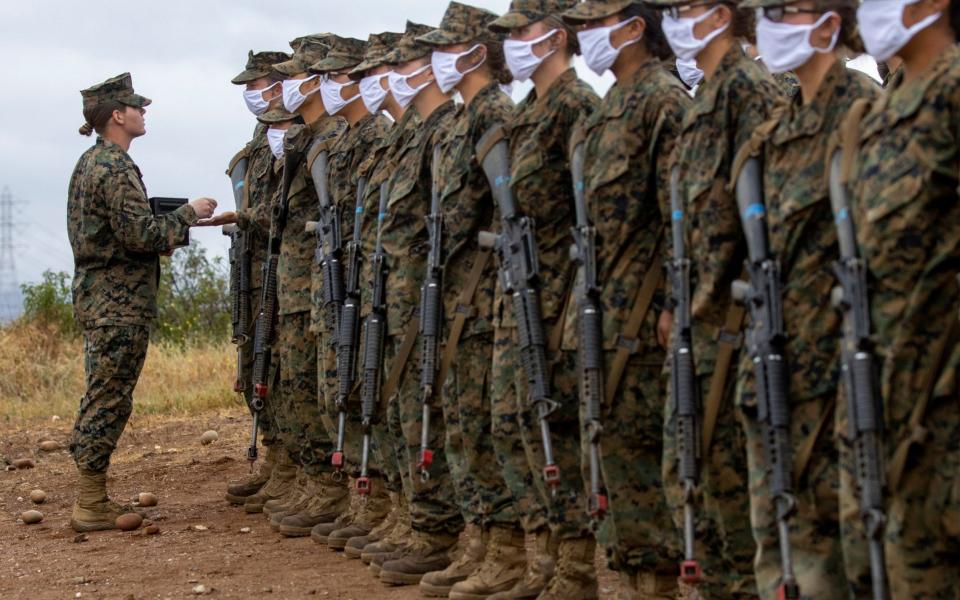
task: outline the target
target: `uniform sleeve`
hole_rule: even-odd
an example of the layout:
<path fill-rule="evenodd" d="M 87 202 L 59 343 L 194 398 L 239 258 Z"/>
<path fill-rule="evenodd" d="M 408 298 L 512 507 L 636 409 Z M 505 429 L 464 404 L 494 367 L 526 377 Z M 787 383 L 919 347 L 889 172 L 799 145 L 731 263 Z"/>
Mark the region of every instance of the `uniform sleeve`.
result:
<path fill-rule="evenodd" d="M 125 249 L 132 252 L 153 253 L 167 252 L 173 250 L 184 236 L 191 225 L 197 221 L 197 215 L 191 206 L 185 205 L 166 215 L 156 217 L 152 214 L 144 191 L 138 177 L 131 171 L 109 174 L 104 186 L 109 199 L 111 228 Z"/>

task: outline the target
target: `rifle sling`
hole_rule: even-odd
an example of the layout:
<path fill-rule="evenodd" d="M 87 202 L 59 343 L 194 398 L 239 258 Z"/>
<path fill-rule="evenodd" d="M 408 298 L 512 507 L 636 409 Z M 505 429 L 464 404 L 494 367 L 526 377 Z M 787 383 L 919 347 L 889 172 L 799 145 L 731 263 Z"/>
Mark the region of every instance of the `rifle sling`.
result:
<path fill-rule="evenodd" d="M 381 389 L 381 398 L 388 401 L 394 394 L 397 390 L 405 367 L 409 359 L 418 335 L 419 327 L 419 316 L 414 316 L 409 323 L 399 350 L 391 365 L 387 379 Z"/>
<path fill-rule="evenodd" d="M 815 445 L 822 433 L 827 422 L 834 413 L 836 396 L 831 396 L 827 400 L 820 417 L 812 430 L 801 445 L 794 459 L 793 469 L 794 479 L 799 482 L 803 478 L 813 453 Z"/>
<path fill-rule="evenodd" d="M 474 316 L 474 309 L 471 304 L 492 254 L 491 250 L 486 248 L 479 248 L 474 256 L 474 263 L 466 283 L 457 299 L 456 313 L 441 359 L 437 382 L 437 387 L 443 387 L 449 369 L 456 357 L 459 343 L 468 318 Z"/>
<path fill-rule="evenodd" d="M 733 302 L 728 309 L 725 323 L 718 336 L 718 350 L 714 370 L 710 382 L 704 408 L 703 436 L 702 441 L 702 451 L 705 456 L 709 451 L 721 404 L 723 399 L 728 377 L 734 354 L 740 347 L 742 339 L 741 331 L 746 311 L 745 307 Z"/>
<path fill-rule="evenodd" d="M 662 280 L 663 275 L 662 269 L 653 264 L 659 254 L 664 236 L 664 227 L 657 234 L 657 240 L 653 250 L 647 262 L 648 268 L 640 288 L 637 293 L 635 300 L 627 321 L 618 337 L 616 352 L 612 362 L 605 390 L 605 399 L 607 406 L 611 404 L 619 386 L 625 369 L 630 357 L 634 352 L 638 344 L 637 336 L 650 308 L 654 295 Z"/>

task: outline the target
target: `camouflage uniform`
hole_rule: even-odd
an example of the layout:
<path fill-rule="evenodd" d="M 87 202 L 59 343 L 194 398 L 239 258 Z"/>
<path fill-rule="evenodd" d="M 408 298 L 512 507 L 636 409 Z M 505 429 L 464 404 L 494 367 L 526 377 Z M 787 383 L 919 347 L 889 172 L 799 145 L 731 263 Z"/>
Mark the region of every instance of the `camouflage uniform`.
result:
<path fill-rule="evenodd" d="M 846 68 L 843 60 L 837 60 L 827 73 L 813 101 L 804 105 L 799 95 L 775 119 L 760 127 L 753 137 L 762 154 L 764 166 L 764 188 L 771 250 L 781 263 L 783 315 L 787 341 L 785 352 L 790 368 L 788 390 L 791 407 L 791 442 L 797 456 L 799 449 L 813 443 L 807 462 L 794 473 L 798 511 L 791 519 L 791 546 L 795 573 L 803 598 L 838 598 L 846 596 L 839 526 L 837 451 L 834 427 L 834 406 L 838 394 L 840 315 L 827 299 L 835 282 L 830 266 L 837 255 L 837 240 L 829 198 L 826 170 L 828 142 L 855 99 L 875 97 L 880 89 L 866 75 Z M 755 419 L 755 385 L 752 360 L 744 353 L 739 364 L 740 405 L 750 407 L 743 420 L 746 435 L 753 532 L 757 545 L 756 576 L 761 598 L 774 595 L 782 572 L 775 512 L 770 499 L 767 458 L 759 425 Z"/>
<path fill-rule="evenodd" d="M 126 151 L 111 141 L 98 137 L 97 142 L 80 157 L 69 183 L 67 227 L 75 263 L 72 293 L 75 318 L 83 330 L 86 386 L 71 439 L 70 450 L 81 472 L 104 473 L 108 468 L 111 455 L 132 411 L 132 397 L 147 351 L 150 325 L 157 315 L 156 298 L 159 276 L 159 255 L 173 250 L 198 218 L 193 208 L 186 205 L 167 215 L 156 217 L 151 213 L 140 171 Z M 111 100 L 136 108 L 146 107 L 151 101 L 134 93 L 131 76 L 125 73 L 81 92 L 85 109 Z"/>
<path fill-rule="evenodd" d="M 686 233 L 691 261 L 693 345 L 696 371 L 701 394 L 706 397 L 718 350 L 718 341 L 731 305 L 730 284 L 741 272 L 746 250 L 736 203 L 727 189 L 732 159 L 757 126 L 768 118 L 781 93 L 762 66 L 746 56 L 737 44 L 725 54 L 713 76 L 704 80 L 684 118 L 676 155 L 680 171 L 680 193 L 689 217 Z M 698 554 L 707 579 L 700 589 L 711 597 L 755 597 L 752 565 L 755 549 L 748 522 L 749 504 L 745 442 L 734 409 L 734 376 L 727 379 L 710 449 L 704 449 L 701 490 L 704 497 L 697 530 Z M 682 527 L 682 488 L 676 472 L 675 403 L 668 401 L 666 409 L 664 472 L 665 487 L 678 527 Z"/>
<path fill-rule="evenodd" d="M 891 598 L 956 598 L 960 585 L 960 464 L 960 418 L 957 407 L 960 348 L 955 335 L 946 337 L 944 332 L 957 329 L 957 274 L 960 270 L 960 237 L 958 233 L 958 143 L 960 94 L 960 48 L 952 46 L 908 82 L 899 72 L 860 126 L 858 170 L 853 176 L 853 210 L 860 247 L 867 265 L 872 324 L 881 359 L 880 386 L 886 422 L 887 455 L 890 472 L 885 545 Z M 894 455 L 906 439 L 915 442 L 897 482 Z M 928 402 L 922 414 L 914 415 L 915 407 Z M 864 544 L 863 540 L 848 540 L 847 544 Z"/>
<path fill-rule="evenodd" d="M 652 59 L 610 89 L 599 108 L 585 123 L 585 195 L 597 233 L 597 271 L 602 290 L 604 356 L 609 368 L 640 288 L 649 269 L 661 269 L 666 255 L 664 230 L 669 222 L 669 159 L 689 98 L 681 82 L 669 73 L 658 60 Z M 606 548 L 609 565 L 615 570 L 632 573 L 663 574 L 674 580 L 680 558 L 679 539 L 664 495 L 661 470 L 663 443 L 663 406 L 667 397 L 661 376 L 666 354 L 656 340 L 657 321 L 664 304 L 663 292 L 656 294 L 637 337 L 638 341 L 611 404 L 602 405 L 602 463 L 604 479 L 610 498 L 609 514 L 599 525 L 597 540 Z M 576 309 L 571 302 L 564 348 L 576 347 Z M 575 15 L 590 19 L 585 3 Z M 603 16 L 617 13 L 593 6 Z M 581 421 L 586 425 L 585 406 L 581 406 Z M 584 473 L 585 488 L 589 489 L 589 472 Z"/>

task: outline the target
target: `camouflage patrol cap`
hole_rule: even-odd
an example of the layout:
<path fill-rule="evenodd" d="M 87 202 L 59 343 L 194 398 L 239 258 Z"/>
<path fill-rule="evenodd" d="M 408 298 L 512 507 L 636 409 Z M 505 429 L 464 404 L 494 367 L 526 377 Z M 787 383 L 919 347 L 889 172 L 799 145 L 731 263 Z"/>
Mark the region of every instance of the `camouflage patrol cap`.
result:
<path fill-rule="evenodd" d="M 362 61 L 367 43 L 363 40 L 333 36 L 330 39 L 330 50 L 324 58 L 308 67 L 310 71 L 316 73 L 324 73 L 343 70 L 354 67 Z"/>
<path fill-rule="evenodd" d="M 257 117 L 258 121 L 267 125 L 292 121 L 298 118 L 297 114 L 288 112 L 285 108 L 281 107 L 274 108 Z"/>
<path fill-rule="evenodd" d="M 230 81 L 234 84 L 242 85 L 269 75 L 273 65 L 291 58 L 288 53 L 276 51 L 268 51 L 255 53 L 251 50 L 248 55 L 248 59 L 245 70 Z"/>
<path fill-rule="evenodd" d="M 598 19 L 602 19 L 619 13 L 627 7 L 633 4 L 640 4 L 635 0 L 583 0 L 562 14 L 564 20 L 570 22 L 584 21 Z"/>
<path fill-rule="evenodd" d="M 389 52 L 397 45 L 402 37 L 402 34 L 393 32 L 384 32 L 377 34 L 371 34 L 368 39 L 365 53 L 362 62 L 357 65 L 349 74 L 352 79 L 358 80 L 364 77 L 367 71 L 374 69 L 384 64 L 384 59 Z"/>
<path fill-rule="evenodd" d="M 407 21 L 406 31 L 395 48 L 386 55 L 382 61 L 386 64 L 398 64 L 407 62 L 421 58 L 432 53 L 432 47 L 426 44 L 417 41 L 417 38 L 433 30 L 432 27 Z"/>
<path fill-rule="evenodd" d="M 494 34 L 488 29 L 488 25 L 497 19 L 497 15 L 489 10 L 466 5 L 453 0 L 449 5 L 438 28 L 416 39 L 419 42 L 432 45 L 447 45 L 465 43 L 477 40 L 487 40 L 494 39 Z"/>
<path fill-rule="evenodd" d="M 272 68 L 283 75 L 290 76 L 308 72 L 310 65 L 314 64 L 325 58 L 330 49 L 331 34 L 319 34 L 295 39 L 290 45 L 295 48 L 292 57 L 288 60 L 274 64 Z"/>
<path fill-rule="evenodd" d="M 576 4 L 578 0 L 512 0 L 508 12 L 490 24 L 489 28 L 495 32 L 502 33 L 540 21 L 550 15 L 559 15 Z"/>
<path fill-rule="evenodd" d="M 128 106 L 139 108 L 147 106 L 152 102 L 149 98 L 136 94 L 132 84 L 132 77 L 130 73 L 124 73 L 80 91 L 83 101 L 83 109 L 87 110 L 105 102 L 116 101 Z"/>

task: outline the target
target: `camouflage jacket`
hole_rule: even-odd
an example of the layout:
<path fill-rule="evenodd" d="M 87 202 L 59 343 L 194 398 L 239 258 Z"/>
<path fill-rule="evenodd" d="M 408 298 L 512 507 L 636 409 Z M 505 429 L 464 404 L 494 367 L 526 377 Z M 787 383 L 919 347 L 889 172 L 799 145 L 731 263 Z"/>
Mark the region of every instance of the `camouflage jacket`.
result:
<path fill-rule="evenodd" d="M 366 116 L 350 127 L 330 145 L 327 165 L 327 177 L 330 200 L 338 210 L 342 243 L 344 249 L 343 260 L 344 278 L 347 274 L 345 245 L 353 239 L 353 230 L 356 217 L 358 172 L 361 164 L 382 144 L 389 131 L 390 121 L 380 114 Z M 324 331 L 324 321 L 321 313 L 322 301 L 322 275 L 317 262 L 312 274 L 312 288 L 314 297 L 311 313 L 311 330 L 318 332 Z M 322 147 L 317 146 L 307 159 L 308 167 Z M 365 210 L 359 215 L 362 225 L 365 218 L 370 218 Z M 362 263 L 364 257 L 362 251 L 360 258 Z"/>
<path fill-rule="evenodd" d="M 266 136 L 266 126 L 258 124 L 252 140 L 248 144 L 246 150 L 248 165 L 244 187 L 245 205 L 238 207 L 238 226 L 249 233 L 248 240 L 248 249 L 251 261 L 251 289 L 259 289 L 262 284 L 262 274 L 261 267 L 266 257 L 266 249 L 271 215 L 270 210 L 271 204 L 280 182 L 274 167 L 274 158 Z"/>
<path fill-rule="evenodd" d="M 569 256 L 569 248 L 572 241 L 571 230 L 575 222 L 572 182 L 569 169 L 570 142 L 577 123 L 586 118 L 599 106 L 599 98 L 589 85 L 578 78 L 572 67 L 554 82 L 543 98 L 539 98 L 535 88 L 517 107 L 510 125 L 511 185 L 519 210 L 534 220 L 543 286 L 541 298 L 543 320 L 548 324 L 547 336 L 552 336 L 550 324 L 559 324 L 571 289 L 575 268 Z M 510 309 L 504 310 L 502 294 L 498 294 L 496 316 L 501 327 L 516 327 Z"/>
<path fill-rule="evenodd" d="M 763 138 L 764 188 L 771 250 L 780 262 L 783 285 L 782 301 L 787 341 L 786 352 L 790 367 L 789 389 L 791 401 L 800 401 L 835 392 L 839 377 L 839 355 L 840 315 L 828 300 L 835 282 L 831 266 L 837 255 L 837 236 L 829 197 L 827 171 L 828 141 L 841 124 L 853 101 L 859 98 L 875 99 L 880 89 L 867 75 L 847 68 L 839 59 L 828 72 L 812 102 L 804 105 L 799 95 L 779 115 L 771 132 L 762 131 L 770 126 L 761 126 L 755 137 Z M 752 364 L 745 354 L 741 358 L 740 372 L 752 373 Z"/>
<path fill-rule="evenodd" d="M 440 164 L 437 169 L 443 219 L 444 303 L 445 317 L 448 322 L 456 318 L 459 295 L 468 283 L 478 249 L 478 232 L 493 230 L 494 215 L 498 213 L 485 175 L 476 158 L 475 147 L 480 138 L 490 127 L 507 122 L 514 107 L 510 98 L 501 91 L 496 83 L 492 83 L 477 93 L 469 105 L 460 110 L 443 145 Z M 473 310 L 472 317 L 468 321 L 461 338 L 492 331 L 493 297 L 496 280 L 496 263 L 491 258 L 469 305 Z"/>
<path fill-rule="evenodd" d="M 173 249 L 197 219 L 194 209 L 188 204 L 165 216 L 155 217 L 151 211 L 140 171 L 127 152 L 114 143 L 98 137 L 97 142 L 80 157 L 69 182 L 67 213 L 68 234 L 74 256 L 75 270 L 72 287 L 74 312 L 76 320 L 83 328 L 116 325 L 148 325 L 156 315 L 156 296 L 159 279 L 159 254 Z"/>
<path fill-rule="evenodd" d="M 430 114 L 398 150 L 390 166 L 394 167 L 389 180 L 389 201 L 382 229 L 382 244 L 388 259 L 389 273 L 387 291 L 387 335 L 402 335 L 418 308 L 428 246 L 425 218 L 429 212 L 432 186 L 431 164 L 433 147 L 441 141 L 453 122 L 456 110 L 455 104 L 450 100 Z"/>
<path fill-rule="evenodd" d="M 661 270 L 667 256 L 670 216 L 669 180 L 670 159 L 685 111 L 691 102 L 682 83 L 654 59 L 643 65 L 628 79 L 616 83 L 605 96 L 600 108 L 585 123 L 585 161 L 584 174 L 585 194 L 591 220 L 597 230 L 597 269 L 602 291 L 604 349 L 615 349 L 647 272 L 651 269 Z M 657 343 L 656 324 L 665 297 L 658 293 L 639 333 L 640 344 L 635 352 L 645 364 L 662 365 L 666 356 Z M 571 302 L 563 346 L 574 349 L 577 328 L 568 325 L 575 320 L 576 308 Z"/>
<path fill-rule="evenodd" d="M 725 55 L 712 77 L 704 80 L 683 120 L 681 136 L 676 145 L 676 163 L 679 167 L 680 193 L 686 208 L 687 219 L 685 233 L 691 262 L 693 338 L 698 375 L 712 373 L 716 350 L 716 340 L 732 301 L 730 291 L 731 284 L 742 272 L 746 249 L 735 198 L 728 189 L 733 158 L 758 125 L 769 119 L 776 104 L 782 97 L 779 88 L 762 66 L 745 55 L 736 43 Z"/>
<path fill-rule="evenodd" d="M 283 231 L 277 270 L 278 286 L 278 310 L 281 315 L 310 311 L 312 306 L 311 286 L 315 260 L 316 236 L 305 232 L 307 221 L 316 221 L 319 216 L 319 204 L 314 185 L 309 173 L 306 157 L 314 143 L 332 143 L 332 139 L 342 134 L 346 127 L 344 119 L 324 117 L 310 125 L 292 125 L 286 134 L 285 144 L 289 153 L 293 148 L 302 153 L 303 157 L 290 184 L 286 225 Z M 281 190 L 277 190 L 274 201 L 279 203 Z M 277 164 L 284 163 L 282 158 Z"/>
<path fill-rule="evenodd" d="M 958 319 L 958 293 L 956 276 L 960 269 L 960 203 L 958 199 L 958 175 L 960 171 L 960 48 L 953 46 L 914 80 L 904 81 L 902 73 L 895 74 L 886 93 L 861 124 L 858 172 L 853 175 L 853 210 L 861 250 L 867 263 L 872 322 L 883 361 L 881 387 L 889 420 L 903 425 L 923 392 L 921 380 L 934 376 L 934 395 L 956 403 L 960 348 L 956 343 L 945 351 L 944 365 L 937 374 L 931 350 L 950 322 Z"/>

